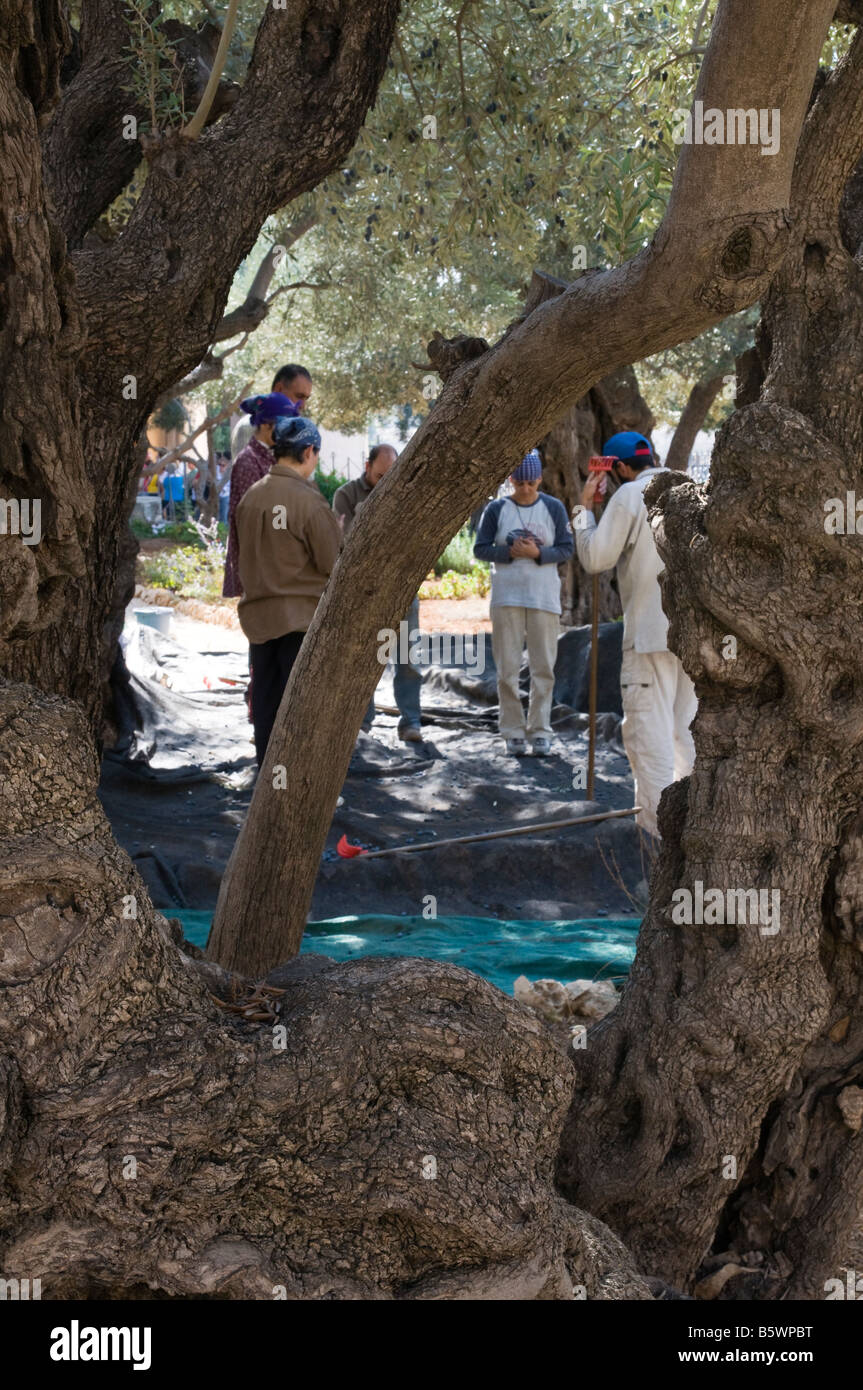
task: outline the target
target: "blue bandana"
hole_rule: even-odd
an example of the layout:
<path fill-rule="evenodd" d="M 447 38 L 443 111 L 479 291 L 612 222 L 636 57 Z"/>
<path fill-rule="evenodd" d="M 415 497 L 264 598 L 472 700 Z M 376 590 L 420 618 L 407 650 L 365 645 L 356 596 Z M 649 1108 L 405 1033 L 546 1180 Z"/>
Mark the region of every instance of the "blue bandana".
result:
<path fill-rule="evenodd" d="M 299 455 L 308 447 L 321 449 L 321 434 L 313 422 L 303 417 L 288 417 L 281 415 L 275 421 L 273 433 L 273 448 L 278 452 L 288 446 Z"/>

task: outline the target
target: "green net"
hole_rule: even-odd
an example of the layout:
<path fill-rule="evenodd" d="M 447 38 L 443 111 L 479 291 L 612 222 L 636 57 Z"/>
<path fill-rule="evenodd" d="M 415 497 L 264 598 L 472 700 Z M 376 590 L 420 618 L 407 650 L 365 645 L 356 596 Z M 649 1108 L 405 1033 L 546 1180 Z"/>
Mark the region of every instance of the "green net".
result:
<path fill-rule="evenodd" d="M 634 955 L 640 919 L 587 919 L 576 921 L 503 921 L 489 918 L 373 916 L 369 914 L 308 923 L 301 952 L 317 952 L 343 962 L 361 956 L 418 956 L 455 964 L 476 972 L 510 995 L 515 977 L 523 975 L 530 979 L 551 978 L 565 983 L 578 978 L 618 979 L 626 975 Z M 181 920 L 188 940 L 201 947 L 205 946 L 212 916 L 210 912 L 178 910 L 169 914 Z"/>

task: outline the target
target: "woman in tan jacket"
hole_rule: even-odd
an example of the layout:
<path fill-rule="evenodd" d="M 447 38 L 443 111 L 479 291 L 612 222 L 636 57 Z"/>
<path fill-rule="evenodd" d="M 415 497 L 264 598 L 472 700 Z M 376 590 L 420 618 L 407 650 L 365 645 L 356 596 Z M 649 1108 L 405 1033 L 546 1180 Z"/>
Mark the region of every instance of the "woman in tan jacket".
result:
<path fill-rule="evenodd" d="M 274 425 L 272 447 L 275 461 L 268 474 L 247 491 L 236 512 L 239 570 L 243 593 L 237 610 L 241 626 L 249 641 L 252 682 L 251 701 L 257 759 L 260 768 L 290 673 L 338 555 L 341 536 L 336 518 L 312 478 L 320 454 L 321 436 L 316 426 L 306 418 L 279 417 Z"/>

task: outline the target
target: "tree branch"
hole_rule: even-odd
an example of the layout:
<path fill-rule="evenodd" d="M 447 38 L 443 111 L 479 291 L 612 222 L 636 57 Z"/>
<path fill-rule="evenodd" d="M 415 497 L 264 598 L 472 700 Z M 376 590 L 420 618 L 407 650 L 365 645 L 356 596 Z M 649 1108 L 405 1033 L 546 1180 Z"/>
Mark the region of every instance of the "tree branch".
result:
<path fill-rule="evenodd" d="M 207 417 L 191 434 L 172 450 L 161 456 L 155 464 L 147 466 L 142 471 L 146 476 L 160 470 L 170 463 L 180 459 L 198 436 L 220 424 L 234 413 L 250 388 L 252 382 L 248 382 L 237 397 L 215 415 Z"/>
<path fill-rule="evenodd" d="M 665 461 L 666 468 L 685 471 L 696 438 L 704 423 L 710 409 L 723 387 L 724 376 L 720 374 L 697 382 L 692 386 L 671 441 Z"/>
<path fill-rule="evenodd" d="M 863 153 L 863 29 L 858 29 L 848 51 L 836 69 L 830 73 L 810 110 L 801 136 L 793 189 L 793 209 L 796 217 L 805 217 L 822 227 L 827 219 L 837 222 L 842 195 Z"/>
<path fill-rule="evenodd" d="M 694 49 L 698 46 L 702 31 L 712 0 L 703 0 L 697 19 L 692 41 Z"/>
<path fill-rule="evenodd" d="M 251 331 L 244 334 L 241 340 L 218 357 L 214 357 L 209 351 L 200 364 L 169 391 L 163 394 L 156 403 L 155 409 L 170 399 L 187 395 L 210 381 L 218 380 L 223 375 L 224 365 L 227 358 L 245 347 L 251 335 Z"/>
<path fill-rule="evenodd" d="M 108 246 L 82 248 L 73 259 L 87 313 L 90 349 L 80 369 L 95 384 L 133 373 L 142 384 L 141 395 L 153 400 L 201 362 L 217 331 L 231 281 L 224 268 L 235 270 L 251 248 L 267 215 L 309 190 L 335 168 L 353 144 L 384 70 L 400 1 L 302 0 L 285 11 L 268 6 L 262 20 L 247 78 L 232 111 L 196 141 L 167 136 L 152 145 L 147 183 L 122 235 Z M 131 287 L 141 285 L 160 306 L 160 316 L 143 330 L 140 307 Z M 231 199 L 215 218 L 204 211 L 228 168 L 231 172 Z M 214 283 L 213 265 L 223 268 Z"/>
<path fill-rule="evenodd" d="M 79 44 L 80 62 L 64 89 L 43 138 L 43 164 L 45 183 L 70 248 L 79 246 L 102 213 L 128 185 L 143 157 L 138 138 L 129 138 L 125 120 L 131 116 L 139 123 L 147 119 L 147 113 L 128 90 L 130 31 L 126 20 L 127 8 L 122 0 L 85 0 Z M 184 96 L 188 101 L 198 101 L 203 87 L 202 75 L 210 73 L 218 29 L 209 23 L 200 30 L 169 20 L 164 27 L 165 34 L 175 43 L 183 60 Z M 215 120 L 233 105 L 239 90 L 233 82 L 216 83 L 218 100 L 208 108 L 208 119 Z"/>

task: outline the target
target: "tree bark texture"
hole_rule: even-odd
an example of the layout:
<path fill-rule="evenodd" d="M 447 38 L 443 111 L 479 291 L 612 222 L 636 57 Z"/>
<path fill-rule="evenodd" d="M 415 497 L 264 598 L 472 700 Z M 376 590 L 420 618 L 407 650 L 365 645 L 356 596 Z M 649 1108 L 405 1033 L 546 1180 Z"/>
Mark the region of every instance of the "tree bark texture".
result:
<path fill-rule="evenodd" d="M 571 1066 L 531 1012 L 466 970 L 419 960 L 366 960 L 283 977 L 278 1014 L 250 1019 L 223 1007 L 246 983 L 180 951 L 124 852 L 115 845 L 97 798 L 98 763 L 87 724 L 78 705 L 5 682 L 0 687 L 0 831 L 6 848 L 0 874 L 0 1268 L 4 1278 L 41 1278 L 43 1299 L 180 1297 L 326 1299 L 648 1299 L 651 1293 L 616 1236 L 557 1195 L 552 1180 L 558 1135 L 571 1091 Z"/>

